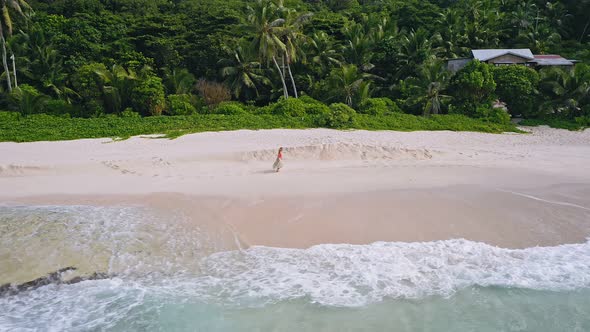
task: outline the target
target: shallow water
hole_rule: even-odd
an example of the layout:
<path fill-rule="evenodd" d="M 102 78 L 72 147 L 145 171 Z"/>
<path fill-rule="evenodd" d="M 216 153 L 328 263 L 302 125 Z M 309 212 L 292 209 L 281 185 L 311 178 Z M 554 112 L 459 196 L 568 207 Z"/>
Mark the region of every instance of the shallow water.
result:
<path fill-rule="evenodd" d="M 91 280 L 69 285 L 51 285 L 0 298 L 0 330 L 137 331 L 143 330 L 254 331 L 384 331 L 590 331 L 590 242 L 552 247 L 509 250 L 464 240 L 454 240 L 420 243 L 376 243 L 368 245 L 320 245 L 305 249 L 254 247 L 244 250 L 234 250 L 216 234 L 184 226 L 181 215 L 166 215 L 139 207 L 42 206 L 34 207 L 7 207 L 0 207 L 0 283 L 28 281 L 66 266 L 76 266 L 82 275 L 97 272 L 109 273 L 111 277 L 104 280 Z"/>

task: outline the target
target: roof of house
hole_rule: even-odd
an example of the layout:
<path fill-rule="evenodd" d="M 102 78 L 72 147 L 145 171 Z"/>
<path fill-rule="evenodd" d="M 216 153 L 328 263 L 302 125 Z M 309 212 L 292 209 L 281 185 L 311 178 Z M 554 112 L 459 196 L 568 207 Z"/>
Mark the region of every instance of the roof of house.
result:
<path fill-rule="evenodd" d="M 540 66 L 573 66 L 574 62 L 570 60 L 564 58 L 558 55 L 534 55 L 534 60 L 529 61 L 535 63 Z"/>
<path fill-rule="evenodd" d="M 487 61 L 501 56 L 508 55 L 512 55 L 523 58 L 527 60 L 533 60 L 534 57 L 530 49 L 480 49 L 478 50 L 472 50 L 473 57 L 481 61 Z"/>

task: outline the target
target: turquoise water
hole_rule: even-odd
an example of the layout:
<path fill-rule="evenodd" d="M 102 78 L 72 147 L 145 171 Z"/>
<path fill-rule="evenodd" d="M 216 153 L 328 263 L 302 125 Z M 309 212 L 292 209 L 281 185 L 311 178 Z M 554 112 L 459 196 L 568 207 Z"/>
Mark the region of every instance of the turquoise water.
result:
<path fill-rule="evenodd" d="M 0 207 L 0 279 L 23 277 L 20 270 L 43 266 L 56 269 L 74 264 L 113 274 L 109 279 L 86 281 L 70 285 L 50 285 L 11 296 L 0 297 L 0 330 L 15 331 L 384 331 L 590 331 L 590 243 L 518 250 L 509 250 L 460 239 L 422 243 L 376 243 L 368 245 L 322 245 L 304 249 L 254 247 L 244 250 L 222 250 L 215 244 L 216 238 L 197 229 L 188 230 L 140 208 L 52 207 Z"/>
<path fill-rule="evenodd" d="M 344 331 L 548 331 L 590 331 L 590 292 L 586 290 L 563 292 L 538 291 L 519 289 L 487 288 L 470 287 L 459 291 L 450 297 L 435 296 L 422 299 L 389 299 L 359 307 L 343 307 L 314 304 L 307 298 L 296 299 L 258 306 L 253 303 L 247 306 L 208 303 L 197 297 L 172 294 L 118 281 L 91 281 L 65 287 L 48 286 L 44 289 L 21 295 L 0 302 L 3 308 L 11 308 L 1 314 L 0 323 L 3 330 L 35 329 L 44 330 L 93 331 L 97 330 L 120 331 Z"/>

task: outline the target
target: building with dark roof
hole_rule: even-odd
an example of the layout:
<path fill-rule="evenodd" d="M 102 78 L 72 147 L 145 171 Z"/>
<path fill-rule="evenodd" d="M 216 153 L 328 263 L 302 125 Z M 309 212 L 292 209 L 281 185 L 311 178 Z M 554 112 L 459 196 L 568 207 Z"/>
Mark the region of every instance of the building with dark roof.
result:
<path fill-rule="evenodd" d="M 471 50 L 472 57 L 468 58 L 447 59 L 447 67 L 450 71 L 455 72 L 461 69 L 470 61 L 474 59 L 490 64 L 499 65 L 522 65 L 536 67 L 557 66 L 570 67 L 575 65 L 576 61 L 566 59 L 558 55 L 533 55 L 530 49 L 480 49 L 476 50 Z"/>

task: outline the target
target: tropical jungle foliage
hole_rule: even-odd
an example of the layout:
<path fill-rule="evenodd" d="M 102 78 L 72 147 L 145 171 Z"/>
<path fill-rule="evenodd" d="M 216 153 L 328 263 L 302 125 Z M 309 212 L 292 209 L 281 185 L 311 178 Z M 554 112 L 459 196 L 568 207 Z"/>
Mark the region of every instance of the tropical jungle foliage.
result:
<path fill-rule="evenodd" d="M 496 98 L 504 101 L 512 115 L 528 118 L 528 123 L 568 123 L 571 128 L 586 127 L 590 118 L 590 0 L 541 1 L 537 0 L 107 0 L 2 0 L 0 4 L 0 47 L 3 70 L 0 79 L 0 109 L 18 113 L 18 121 L 32 126 L 40 122 L 24 119 L 37 114 L 47 114 L 42 123 L 72 121 L 71 130 L 80 130 L 85 120 L 72 118 L 107 118 L 100 125 L 116 127 L 112 115 L 145 126 L 165 123 L 162 131 L 174 130 L 171 126 L 199 119 L 198 130 L 219 129 L 222 116 L 243 117 L 244 127 L 267 127 L 271 124 L 289 127 L 317 126 L 380 129 L 404 129 L 394 123 L 404 113 L 422 116 L 457 114 L 480 119 L 478 123 L 506 123 L 510 117 L 490 107 Z M 557 54 L 580 61 L 573 70 L 562 68 L 493 67 L 474 61 L 454 75 L 446 70 L 445 59 L 469 56 L 470 50 L 476 48 L 529 48 L 538 54 Z M 163 117 L 144 122 L 141 117 Z M 4 133 L 2 140 L 15 138 Z M 302 103 L 289 101 L 304 98 Z"/>

